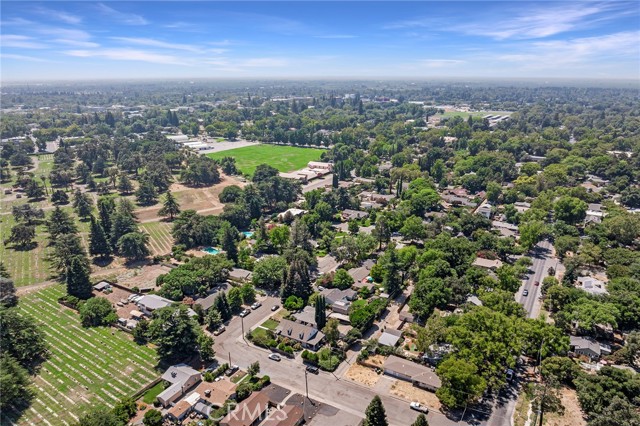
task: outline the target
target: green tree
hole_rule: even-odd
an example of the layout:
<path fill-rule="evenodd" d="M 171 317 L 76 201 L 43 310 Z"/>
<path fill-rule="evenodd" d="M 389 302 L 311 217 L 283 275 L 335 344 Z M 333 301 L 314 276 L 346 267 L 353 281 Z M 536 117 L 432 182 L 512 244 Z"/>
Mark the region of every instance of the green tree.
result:
<path fill-rule="evenodd" d="M 528 221 L 519 225 L 520 240 L 520 244 L 527 249 L 533 248 L 546 234 L 546 227 L 543 221 L 539 220 Z"/>
<path fill-rule="evenodd" d="M 238 311 L 242 305 L 242 294 L 241 290 L 237 287 L 233 287 L 228 291 L 227 296 L 229 307 L 233 313 L 234 312 Z"/>
<path fill-rule="evenodd" d="M 312 291 L 310 276 L 309 266 L 306 260 L 301 255 L 295 255 L 287 267 L 283 282 L 282 284 L 281 293 L 282 300 L 286 300 L 289 296 L 294 295 L 304 300 L 305 300 L 311 295 Z"/>
<path fill-rule="evenodd" d="M 554 205 L 555 220 L 560 220 L 572 224 L 582 221 L 586 217 L 587 203 L 577 198 L 569 196 L 562 196 Z"/>
<path fill-rule="evenodd" d="M 136 198 L 139 205 L 145 206 L 152 205 L 156 203 L 158 194 L 153 183 L 149 180 L 144 180 L 140 182 L 139 187 L 136 192 Z"/>
<path fill-rule="evenodd" d="M 282 256 L 270 256 L 259 260 L 255 265 L 252 276 L 252 283 L 257 287 L 267 289 L 273 289 L 280 288 L 284 278 L 284 274 L 287 267 L 287 262 Z"/>
<path fill-rule="evenodd" d="M 13 281 L 7 275 L 6 277 L 0 274 L 0 310 L 2 307 L 6 308 L 16 306 L 18 303 L 18 298 L 16 294 L 16 289 Z M 4 266 L 4 265 L 0 263 L 0 266 Z"/>
<path fill-rule="evenodd" d="M 334 275 L 332 283 L 334 287 L 342 290 L 349 289 L 354 284 L 354 280 L 345 269 L 338 269 Z"/>
<path fill-rule="evenodd" d="M 65 191 L 61 190 L 54 190 L 51 196 L 51 200 L 53 204 L 58 205 L 65 205 L 69 203 L 70 202 L 69 197 Z"/>
<path fill-rule="evenodd" d="M 255 289 L 252 284 L 248 283 L 243 285 L 240 287 L 241 296 L 242 300 L 245 305 L 249 305 L 253 303 L 255 301 L 256 297 L 256 293 Z"/>
<path fill-rule="evenodd" d="M 162 426 L 164 422 L 162 414 L 159 410 L 151 409 L 146 412 L 144 416 L 143 421 L 144 426 Z"/>
<path fill-rule="evenodd" d="M 316 299 L 315 306 L 315 316 L 316 328 L 321 329 L 325 326 L 327 322 L 326 309 L 326 300 L 324 296 L 320 296 Z"/>
<path fill-rule="evenodd" d="M 119 176 L 117 188 L 120 193 L 124 195 L 126 195 L 130 194 L 133 190 L 134 189 L 133 185 L 131 181 L 127 175 L 123 173 Z"/>
<path fill-rule="evenodd" d="M 33 391 L 30 387 L 31 383 L 31 379 L 27 370 L 20 365 L 13 357 L 3 353 L 0 357 L 0 388 L 3 390 L 0 393 L 0 410 L 6 413 L 8 411 L 29 402 L 34 395 Z"/>
<path fill-rule="evenodd" d="M 198 336 L 197 341 L 200 357 L 202 362 L 207 363 L 212 362 L 215 358 L 215 351 L 213 348 L 214 342 L 213 338 L 205 334 L 199 330 L 200 332 Z"/>
<path fill-rule="evenodd" d="M 31 199 L 40 199 L 44 197 L 45 193 L 44 187 L 40 184 L 36 180 L 32 178 L 32 179 L 28 181 L 26 187 L 24 188 L 27 196 Z"/>
<path fill-rule="evenodd" d="M 383 405 L 381 400 L 379 396 L 375 395 L 365 411 L 365 419 L 362 426 L 388 426 L 387 416 Z"/>
<path fill-rule="evenodd" d="M 112 304 L 107 299 L 100 297 L 92 297 L 80 306 L 79 311 L 81 321 L 84 327 L 103 326 L 107 326 L 115 323 L 118 318 Z"/>
<path fill-rule="evenodd" d="M 486 381 L 478 373 L 477 367 L 473 364 L 463 360 L 450 357 L 441 363 L 437 368 L 436 373 L 442 382 L 442 386 L 437 390 L 436 394 L 441 402 L 446 406 L 450 408 L 458 408 L 463 406 L 480 398 L 486 389 Z"/>
<path fill-rule="evenodd" d="M 79 189 L 74 193 L 73 207 L 78 215 L 79 216 L 84 219 L 90 216 L 92 212 L 93 205 L 93 201 L 90 195 L 86 193 L 82 193 Z"/>
<path fill-rule="evenodd" d="M 209 309 L 205 318 L 205 323 L 208 329 L 213 331 L 219 328 L 223 323 L 222 317 L 219 311 L 213 307 Z"/>
<path fill-rule="evenodd" d="M 108 235 L 110 235 L 111 229 L 112 216 L 116 208 L 114 200 L 112 197 L 107 197 L 103 196 L 98 199 L 97 206 L 100 223 L 104 231 Z"/>
<path fill-rule="evenodd" d="M 69 262 L 69 264 L 65 272 L 67 293 L 80 299 L 87 299 L 91 297 L 92 293 L 92 286 L 89 277 L 89 269 L 84 258 L 77 256 L 73 256 Z"/>
<path fill-rule="evenodd" d="M 149 334 L 151 341 L 157 345 L 157 352 L 160 358 L 163 362 L 170 363 L 178 362 L 198 354 L 199 350 L 198 339 L 200 331 L 199 326 L 195 320 L 188 315 L 188 308 L 184 305 L 172 306 L 160 309 L 154 312 L 154 316 L 149 326 Z"/>
<path fill-rule="evenodd" d="M 338 329 L 339 321 L 336 319 L 329 319 L 325 326 L 321 328 L 322 332 L 325 334 L 327 341 L 330 345 L 335 346 L 337 343 L 340 336 L 340 333 Z"/>
<path fill-rule="evenodd" d="M 149 235 L 141 232 L 131 232 L 122 236 L 118 241 L 118 253 L 128 260 L 141 260 L 150 255 L 150 251 L 148 247 L 149 239 Z"/>
<path fill-rule="evenodd" d="M 400 272 L 401 270 L 400 260 L 396 249 L 394 245 L 390 245 L 385 252 L 383 262 L 384 270 L 382 283 L 385 290 L 392 297 L 402 290 L 402 280 Z"/>
<path fill-rule="evenodd" d="M 290 235 L 290 230 L 288 226 L 284 225 L 282 226 L 278 226 L 273 228 L 269 233 L 269 237 L 272 245 L 280 252 L 286 247 L 289 241 Z"/>
<path fill-rule="evenodd" d="M 89 263 L 80 238 L 78 234 L 61 234 L 53 242 L 52 249 L 47 257 L 50 263 L 51 268 L 63 276 L 70 264 L 72 259 L 77 258 L 81 260 L 88 268 L 88 263 Z"/>
<path fill-rule="evenodd" d="M 429 426 L 429 424 L 425 415 L 424 414 L 420 414 L 412 424 L 411 426 Z"/>
<path fill-rule="evenodd" d="M 162 216 L 167 217 L 167 215 L 171 221 L 180 213 L 179 205 L 176 199 L 173 195 L 170 190 L 167 190 L 163 203 L 163 207 L 159 210 L 158 214 Z"/>
<path fill-rule="evenodd" d="M 32 317 L 18 314 L 17 308 L 2 308 L 0 312 L 0 346 L 4 354 L 8 355 L 15 359 L 20 365 L 32 371 L 36 365 L 47 357 L 48 353 L 48 346 L 43 335 L 37 323 Z"/>
<path fill-rule="evenodd" d="M 7 244 L 11 243 L 18 247 L 25 248 L 29 247 L 33 245 L 33 241 L 35 237 L 35 226 L 24 224 L 26 223 L 18 223 L 12 227 L 10 237 L 3 243 Z"/>
<path fill-rule="evenodd" d="M 426 235 L 426 230 L 421 218 L 414 216 L 410 216 L 405 220 L 400 232 L 407 240 L 413 241 L 423 239 Z"/>
<path fill-rule="evenodd" d="M 219 239 L 221 247 L 224 251 L 229 259 L 236 263 L 237 263 L 238 259 L 238 251 L 237 244 L 239 240 L 239 233 L 238 229 L 233 226 L 231 226 L 228 222 L 224 222 L 221 227 L 219 233 Z"/>
<path fill-rule="evenodd" d="M 111 247 L 107 238 L 107 236 L 101 224 L 96 220 L 94 216 L 91 216 L 90 236 L 89 251 L 90 255 L 105 258 L 111 256 Z"/>
<path fill-rule="evenodd" d="M 251 363 L 248 368 L 247 371 L 250 377 L 253 377 L 260 373 L 260 366 L 259 361 L 254 361 L 256 362 Z"/>
<path fill-rule="evenodd" d="M 128 424 L 129 420 L 137 413 L 137 404 L 133 399 L 129 397 L 125 397 L 116 404 L 113 409 L 113 412 L 122 424 Z"/>
<path fill-rule="evenodd" d="M 117 249 L 119 239 L 126 234 L 137 232 L 138 229 L 134 219 L 133 215 L 119 209 L 119 211 L 116 211 L 112 216 L 110 239 L 110 243 L 114 249 Z"/>

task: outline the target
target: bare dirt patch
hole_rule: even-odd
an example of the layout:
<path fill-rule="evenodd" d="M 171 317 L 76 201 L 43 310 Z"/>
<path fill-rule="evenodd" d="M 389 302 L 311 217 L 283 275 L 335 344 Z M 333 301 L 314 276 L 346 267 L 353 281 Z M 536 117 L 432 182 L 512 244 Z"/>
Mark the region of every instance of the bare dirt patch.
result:
<path fill-rule="evenodd" d="M 586 426 L 587 423 L 583 417 L 583 413 L 580 407 L 577 397 L 576 391 L 565 386 L 561 391 L 561 401 L 564 408 L 564 412 L 562 415 L 555 413 L 548 413 L 545 417 L 545 426 Z"/>
<path fill-rule="evenodd" d="M 356 363 L 355 362 L 346 372 L 344 376 L 353 381 L 364 385 L 368 387 L 373 387 L 378 381 L 380 376 L 374 371 L 372 369 Z"/>
<path fill-rule="evenodd" d="M 412 403 L 414 401 L 426 406 L 430 409 L 441 411 L 441 404 L 437 397 L 434 393 L 418 388 L 407 382 L 398 380 L 394 382 L 390 389 L 390 393 Z"/>
<path fill-rule="evenodd" d="M 172 183 L 170 190 L 179 202 L 181 210 L 195 210 L 202 214 L 214 214 L 221 213 L 225 205 L 219 201 L 219 196 L 224 188 L 233 185 L 243 187 L 247 184 L 242 182 L 233 176 L 222 175 L 222 182 L 210 187 L 195 188 L 189 187 L 179 183 Z M 134 212 L 141 223 L 160 220 L 158 213 L 162 206 L 161 202 L 153 206 L 142 208 Z"/>

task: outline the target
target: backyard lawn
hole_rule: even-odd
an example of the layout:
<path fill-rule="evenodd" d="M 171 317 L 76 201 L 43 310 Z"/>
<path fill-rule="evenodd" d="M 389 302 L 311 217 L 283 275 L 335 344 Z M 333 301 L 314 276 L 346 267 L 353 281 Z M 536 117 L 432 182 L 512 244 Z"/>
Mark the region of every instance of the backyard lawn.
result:
<path fill-rule="evenodd" d="M 270 318 L 260 325 L 263 327 L 273 331 L 276 329 L 279 324 L 278 322 Z"/>
<path fill-rule="evenodd" d="M 237 168 L 244 174 L 252 175 L 259 164 L 266 163 L 276 168 L 282 172 L 288 172 L 301 169 L 307 165 L 309 161 L 318 161 L 323 150 L 317 149 L 264 144 L 260 144 L 236 149 L 207 154 L 210 158 L 217 159 L 230 156 L 235 158 Z"/>
<path fill-rule="evenodd" d="M 163 380 L 161 381 L 155 385 L 145 392 L 142 399 L 144 403 L 148 404 L 152 404 L 156 401 L 156 397 L 165 389 Z"/>
<path fill-rule="evenodd" d="M 58 426 L 74 424 L 91 406 L 112 406 L 123 397 L 132 395 L 159 375 L 155 368 L 157 361 L 155 351 L 149 347 L 136 345 L 126 333 L 109 328 L 82 328 L 77 313 L 58 304 L 57 299 L 65 293 L 62 285 L 56 285 L 20 298 L 19 313 L 35 318 L 39 323 L 50 346 L 51 356 L 42 366 L 34 381 L 35 396 L 29 408 L 20 415 L 14 411 L 8 410 L 3 417 L 3 424 Z"/>

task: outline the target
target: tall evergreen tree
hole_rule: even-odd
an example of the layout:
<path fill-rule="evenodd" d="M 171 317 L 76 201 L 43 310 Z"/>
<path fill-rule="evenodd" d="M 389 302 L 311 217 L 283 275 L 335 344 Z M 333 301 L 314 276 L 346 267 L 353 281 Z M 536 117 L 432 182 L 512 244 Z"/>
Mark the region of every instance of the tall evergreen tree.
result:
<path fill-rule="evenodd" d="M 54 244 L 58 237 L 64 234 L 74 234 L 78 232 L 77 227 L 73 219 L 69 214 L 69 213 L 63 210 L 58 206 L 56 206 L 50 215 L 46 223 L 47 228 L 49 235 L 50 243 Z"/>
<path fill-rule="evenodd" d="M 321 296 L 316 299 L 315 310 L 315 314 L 316 328 L 322 330 L 325 326 L 327 321 L 326 312 L 326 300 L 324 296 Z"/>
<path fill-rule="evenodd" d="M 384 256 L 384 265 L 383 286 L 388 294 L 393 297 L 395 295 L 401 290 L 402 280 L 400 272 L 401 270 L 401 262 L 397 251 L 394 245 L 392 243 L 387 249 Z"/>
<path fill-rule="evenodd" d="M 129 233 L 136 232 L 137 230 L 137 225 L 132 215 L 125 213 L 119 209 L 112 217 L 112 223 L 111 230 L 110 241 L 112 248 L 116 249 L 119 241 L 121 237 Z"/>
<path fill-rule="evenodd" d="M 99 198 L 97 203 L 98 215 L 100 220 L 100 224 L 107 235 L 110 235 L 111 231 L 112 216 L 116 208 L 114 200 L 112 197 L 103 197 L 105 196 Z"/>
<path fill-rule="evenodd" d="M 308 264 L 304 256 L 294 255 L 290 262 L 282 285 L 281 293 L 282 301 L 286 300 L 289 296 L 294 295 L 303 299 L 306 300 L 312 292 L 309 268 Z"/>
<path fill-rule="evenodd" d="M 8 277 L 0 276 L 0 307 L 12 307 L 18 305 L 18 298 L 16 294 L 16 289 L 13 280 Z"/>
<path fill-rule="evenodd" d="M 150 252 L 148 246 L 149 238 L 148 234 L 140 232 L 131 232 L 124 235 L 118 240 L 117 245 L 118 253 L 129 260 L 141 260 L 150 255 Z"/>
<path fill-rule="evenodd" d="M 225 292 L 221 292 L 216 298 L 214 302 L 215 308 L 220 314 L 224 322 L 230 319 L 232 314 Z"/>
<path fill-rule="evenodd" d="M 86 218 L 91 215 L 93 205 L 92 197 L 85 193 L 81 193 L 80 190 L 76 190 L 74 195 L 73 206 L 77 213 L 81 218 Z"/>
<path fill-rule="evenodd" d="M 163 204 L 163 206 L 158 213 L 160 215 L 166 217 L 167 215 L 171 221 L 180 213 L 179 205 L 176 199 L 173 195 L 170 190 L 167 190 Z"/>
<path fill-rule="evenodd" d="M 149 205 L 155 204 L 157 200 L 157 192 L 152 182 L 148 179 L 142 181 L 136 193 L 136 198 L 139 204 L 144 206 Z"/>
<path fill-rule="evenodd" d="M 131 181 L 127 175 L 123 173 L 119 178 L 117 188 L 120 193 L 125 194 L 125 195 L 131 193 L 133 190 L 133 185 Z"/>
<path fill-rule="evenodd" d="M 228 258 L 234 262 L 238 262 L 238 250 L 237 245 L 239 234 L 238 229 L 225 222 L 220 230 L 220 241 L 221 247 L 225 252 Z"/>
<path fill-rule="evenodd" d="M 87 299 L 91 297 L 92 293 L 92 286 L 89 277 L 89 269 L 84 260 L 79 256 L 72 257 L 66 270 L 66 286 L 68 294 L 83 299 Z"/>
<path fill-rule="evenodd" d="M 380 397 L 376 395 L 368 406 L 365 412 L 365 418 L 363 426 L 388 426 L 387 418 L 385 410 Z"/>
<path fill-rule="evenodd" d="M 89 251 L 90 255 L 95 256 L 99 256 L 105 258 L 111 255 L 111 247 L 108 240 L 107 236 L 101 224 L 97 221 L 92 214 L 91 218 Z"/>

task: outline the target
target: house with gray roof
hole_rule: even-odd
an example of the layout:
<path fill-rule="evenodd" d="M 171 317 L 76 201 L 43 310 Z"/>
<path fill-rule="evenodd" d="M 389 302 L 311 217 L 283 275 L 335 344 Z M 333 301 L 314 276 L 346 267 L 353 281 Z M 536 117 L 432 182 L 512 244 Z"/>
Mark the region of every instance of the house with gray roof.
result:
<path fill-rule="evenodd" d="M 303 348 L 309 349 L 315 351 L 319 349 L 324 341 L 325 337 L 325 334 L 315 328 L 310 326 L 283 319 L 276 329 L 276 334 L 300 343 Z"/>
<path fill-rule="evenodd" d="M 607 355 L 611 353 L 611 349 L 608 345 L 602 344 L 591 338 L 579 336 L 570 336 L 570 350 L 576 354 L 587 356 L 593 360 L 599 359 L 601 355 Z"/>
<path fill-rule="evenodd" d="M 414 386 L 434 392 L 441 387 L 441 381 L 432 368 L 404 359 L 394 355 L 390 355 L 385 361 L 383 366 L 384 374 L 412 383 Z"/>
<path fill-rule="evenodd" d="M 151 294 L 153 295 L 145 295 L 136 302 L 136 304 L 141 311 L 146 315 L 151 316 L 153 311 L 164 308 L 170 306 L 176 302 L 170 300 L 157 295 Z"/>
<path fill-rule="evenodd" d="M 387 328 L 381 335 L 378 339 L 378 344 L 391 347 L 395 347 L 402 336 L 402 331 L 390 328 Z"/>
<path fill-rule="evenodd" d="M 185 364 L 181 364 L 172 366 L 162 375 L 162 379 L 171 385 L 157 396 L 158 401 L 165 407 L 167 407 L 172 403 L 184 395 L 193 387 L 202 381 L 202 377 L 201 373 Z"/>

